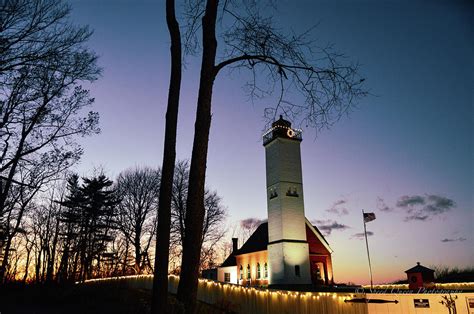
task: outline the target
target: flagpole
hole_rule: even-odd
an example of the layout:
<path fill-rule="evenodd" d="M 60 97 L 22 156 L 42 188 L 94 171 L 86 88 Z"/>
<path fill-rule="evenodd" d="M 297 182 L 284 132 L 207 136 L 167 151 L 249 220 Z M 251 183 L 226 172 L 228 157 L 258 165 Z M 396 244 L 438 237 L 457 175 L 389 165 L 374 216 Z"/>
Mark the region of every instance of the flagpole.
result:
<path fill-rule="evenodd" d="M 368 241 L 367 237 L 366 224 L 364 214 L 364 210 L 362 209 L 363 216 L 364 228 L 364 232 L 366 244 L 367 252 L 369 267 L 370 278 L 371 290 L 373 289 L 373 279 L 372 274 L 371 263 L 369 251 Z"/>

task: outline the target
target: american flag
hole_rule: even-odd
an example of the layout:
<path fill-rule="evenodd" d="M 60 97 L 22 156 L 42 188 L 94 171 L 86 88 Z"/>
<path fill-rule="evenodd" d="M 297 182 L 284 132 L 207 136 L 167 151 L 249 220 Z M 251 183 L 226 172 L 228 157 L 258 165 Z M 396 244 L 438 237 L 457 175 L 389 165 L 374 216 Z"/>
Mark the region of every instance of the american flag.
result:
<path fill-rule="evenodd" d="M 375 213 L 363 213 L 363 218 L 365 223 L 372 221 L 376 219 Z"/>

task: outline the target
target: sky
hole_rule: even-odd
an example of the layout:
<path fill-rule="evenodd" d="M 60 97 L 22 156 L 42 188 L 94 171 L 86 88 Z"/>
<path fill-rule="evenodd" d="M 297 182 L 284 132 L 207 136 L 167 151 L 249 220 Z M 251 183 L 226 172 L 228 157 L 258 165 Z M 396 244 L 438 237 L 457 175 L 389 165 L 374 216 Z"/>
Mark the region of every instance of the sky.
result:
<path fill-rule="evenodd" d="M 330 129 L 317 133 L 310 128 L 303 129 L 302 156 L 306 216 L 324 232 L 333 250 L 334 278 L 336 282 L 368 283 L 369 279 L 365 243 L 360 235 L 363 230 L 361 210 L 376 213 L 377 219 L 367 224 L 374 282 L 381 283 L 405 278 L 404 271 L 420 262 L 426 266 L 440 265 L 463 267 L 474 265 L 474 189 L 473 120 L 474 74 L 474 6 L 466 1 L 397 1 L 385 0 L 278 1 L 278 11 L 274 17 L 279 28 L 301 32 L 318 25 L 310 34 L 321 45 L 332 43 L 349 58 L 361 64 L 361 71 L 371 95 L 359 101 L 357 108 Z M 104 69 L 102 78 L 90 86 L 101 121 L 102 134 L 80 140 L 85 152 L 76 172 L 86 175 L 95 167 L 103 167 L 112 178 L 129 167 L 144 166 L 160 167 L 162 160 L 164 124 L 169 76 L 169 37 L 165 25 L 164 0 L 72 0 L 72 21 L 81 25 L 88 24 L 95 32 L 88 45 L 100 56 L 99 63 Z M 243 89 L 245 74 L 225 72 L 218 77 L 214 88 L 212 118 L 206 183 L 212 189 L 217 190 L 227 208 L 229 229 L 245 218 L 266 219 L 265 160 L 261 137 L 264 130 L 263 108 L 268 104 L 263 101 L 251 103 Z M 199 75 L 200 55 L 185 57 L 186 67 L 183 74 L 176 157 L 187 160 L 191 154 Z"/>

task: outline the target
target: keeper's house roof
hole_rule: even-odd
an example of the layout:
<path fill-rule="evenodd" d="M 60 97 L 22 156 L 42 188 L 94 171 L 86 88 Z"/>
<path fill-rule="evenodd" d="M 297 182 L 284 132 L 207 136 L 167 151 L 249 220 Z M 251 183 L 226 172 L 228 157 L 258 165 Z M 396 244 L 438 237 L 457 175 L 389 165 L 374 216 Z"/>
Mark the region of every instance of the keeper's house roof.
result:
<path fill-rule="evenodd" d="M 260 224 L 254 232 L 250 237 L 237 252 L 232 252 L 223 263 L 220 267 L 236 266 L 237 265 L 235 256 L 245 254 L 261 251 L 268 250 L 268 222 L 263 222 L 265 223 Z M 310 228 L 320 240 L 323 244 L 328 247 L 331 253 L 328 243 L 317 227 L 310 224 L 307 219 L 306 222 Z"/>
<path fill-rule="evenodd" d="M 236 258 L 234 254 L 232 252 L 227 258 L 221 265 L 220 267 L 236 266 Z"/>
<path fill-rule="evenodd" d="M 404 272 L 406 273 L 434 273 L 434 269 L 433 271 L 432 269 L 422 266 L 418 261 L 416 266 L 409 269 Z"/>

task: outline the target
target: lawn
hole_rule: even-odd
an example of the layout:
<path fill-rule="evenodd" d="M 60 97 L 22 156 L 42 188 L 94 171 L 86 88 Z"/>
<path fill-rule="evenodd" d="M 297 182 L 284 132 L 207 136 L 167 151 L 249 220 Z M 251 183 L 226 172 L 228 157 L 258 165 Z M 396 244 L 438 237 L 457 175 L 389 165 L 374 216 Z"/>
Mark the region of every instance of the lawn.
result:
<path fill-rule="evenodd" d="M 148 313 L 150 308 L 151 290 L 135 289 L 129 288 L 124 285 L 75 285 L 58 286 L 32 285 L 11 285 L 0 287 L 0 314 L 18 313 L 39 314 L 47 314 L 106 313 Z M 199 303 L 198 308 L 198 312 L 202 314 L 224 313 L 224 311 L 209 305 L 203 303 Z M 183 313 L 179 306 L 176 306 L 176 299 L 170 295 L 170 302 L 172 305 L 173 313 Z"/>

